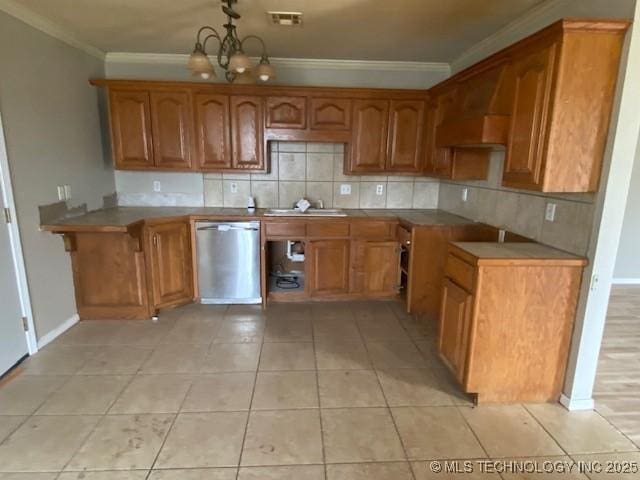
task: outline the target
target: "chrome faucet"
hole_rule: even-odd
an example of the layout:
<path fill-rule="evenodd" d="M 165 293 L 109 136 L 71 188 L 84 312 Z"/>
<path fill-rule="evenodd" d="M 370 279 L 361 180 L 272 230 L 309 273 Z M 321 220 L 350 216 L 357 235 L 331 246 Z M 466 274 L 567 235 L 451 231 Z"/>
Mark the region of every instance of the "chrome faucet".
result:
<path fill-rule="evenodd" d="M 324 209 L 324 203 L 322 199 L 319 199 L 317 202 L 317 208 L 320 209 Z"/>

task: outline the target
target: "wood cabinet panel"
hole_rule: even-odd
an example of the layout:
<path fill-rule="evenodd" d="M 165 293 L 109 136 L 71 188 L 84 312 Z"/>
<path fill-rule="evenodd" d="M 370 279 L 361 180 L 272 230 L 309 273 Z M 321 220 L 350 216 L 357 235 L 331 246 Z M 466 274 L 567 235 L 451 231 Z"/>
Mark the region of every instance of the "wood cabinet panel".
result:
<path fill-rule="evenodd" d="M 351 127 L 351 100 L 342 98 L 311 98 L 310 119 L 310 128 L 313 130 L 349 130 Z"/>
<path fill-rule="evenodd" d="M 153 167 L 154 161 L 152 139 L 150 97 L 148 92 L 139 90 L 109 90 L 110 104 L 111 130 L 115 166 L 119 169 L 143 169 Z"/>
<path fill-rule="evenodd" d="M 191 165 L 192 138 L 193 122 L 189 92 L 179 91 L 168 91 L 166 92 L 151 92 L 150 96 L 151 108 L 152 132 L 154 152 L 154 162 L 156 167 L 164 169 L 189 169 Z"/>
<path fill-rule="evenodd" d="M 402 101 L 392 100 L 390 104 L 390 112 L 388 145 L 387 170 L 391 172 L 418 173 L 423 170 L 423 154 L 425 107 L 425 102 L 420 100 L 410 101 Z"/>
<path fill-rule="evenodd" d="M 211 170 L 228 169 L 232 167 L 231 134 L 229 107 L 229 97 L 225 95 L 205 94 L 194 94 L 195 123 L 195 152 L 198 165 L 201 170 Z"/>
<path fill-rule="evenodd" d="M 514 92 L 509 138 L 506 153 L 503 181 L 537 189 L 541 184 L 544 165 L 544 147 L 547 133 L 546 129 L 548 113 L 550 106 L 551 86 L 557 47 L 555 43 L 541 50 L 535 50 L 514 63 L 513 67 L 515 79 Z"/>
<path fill-rule="evenodd" d="M 325 296 L 346 294 L 349 292 L 350 246 L 350 240 L 311 240 L 306 243 L 305 255 L 307 256 L 306 265 L 307 269 L 306 276 L 308 284 L 308 291 L 311 296 Z"/>
<path fill-rule="evenodd" d="M 232 96 L 230 106 L 231 110 L 233 169 L 250 169 L 254 170 L 265 169 L 264 140 L 264 113 L 262 96 Z"/>
<path fill-rule="evenodd" d="M 398 241 L 353 241 L 352 248 L 351 289 L 352 293 L 359 293 L 369 297 L 389 297 L 397 294 L 400 281 L 399 276 L 400 254 Z"/>
<path fill-rule="evenodd" d="M 296 239 L 304 237 L 306 233 L 306 227 L 304 223 L 300 221 L 294 221 L 290 222 L 265 222 L 265 231 L 267 237 L 292 237 L 289 239 Z"/>
<path fill-rule="evenodd" d="M 472 295 L 450 281 L 445 281 L 442 300 L 442 308 L 440 320 L 440 329 L 439 346 L 441 354 L 460 382 L 464 382 L 465 370 L 471 315 Z"/>
<path fill-rule="evenodd" d="M 396 224 L 394 222 L 380 221 L 362 221 L 358 222 L 353 222 L 351 228 L 351 235 L 355 238 L 363 238 L 384 239 L 393 238 L 394 236 Z"/>
<path fill-rule="evenodd" d="M 349 172 L 372 173 L 385 171 L 387 152 L 387 142 L 389 107 L 389 100 L 355 100 L 353 104 L 353 120 L 352 139 L 350 147 Z"/>
<path fill-rule="evenodd" d="M 305 129 L 307 117 L 306 107 L 307 97 L 267 97 L 266 102 L 266 128 L 294 129 Z"/>
<path fill-rule="evenodd" d="M 177 223 L 166 223 L 148 227 L 149 251 L 148 260 L 150 268 L 153 294 L 155 307 L 159 308 L 188 302 L 192 300 L 193 294 L 193 283 L 191 237 L 188 223 L 184 222 Z"/>
<path fill-rule="evenodd" d="M 350 232 L 349 223 L 347 222 L 340 222 L 335 221 L 331 222 L 309 222 L 307 225 L 307 235 L 310 237 L 348 237 Z"/>

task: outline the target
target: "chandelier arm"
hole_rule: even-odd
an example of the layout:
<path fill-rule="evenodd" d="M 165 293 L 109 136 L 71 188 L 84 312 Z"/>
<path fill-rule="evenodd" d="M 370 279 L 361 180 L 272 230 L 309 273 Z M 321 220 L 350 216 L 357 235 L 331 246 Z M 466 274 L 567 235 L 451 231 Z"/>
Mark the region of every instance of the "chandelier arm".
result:
<path fill-rule="evenodd" d="M 259 41 L 262 47 L 262 56 L 263 58 L 268 57 L 266 46 L 266 45 L 262 38 L 259 37 L 255 35 L 249 35 L 240 40 L 240 47 L 244 52 L 244 42 L 250 39 L 255 39 Z"/>
<path fill-rule="evenodd" d="M 222 45 L 222 41 L 219 35 L 216 31 L 212 29 L 214 33 L 207 35 L 202 43 L 202 48 L 206 53 L 206 47 L 208 40 L 212 38 L 216 38 L 221 46 Z"/>
<path fill-rule="evenodd" d="M 197 33 L 197 43 L 202 43 L 201 41 L 201 37 L 203 32 L 208 30 L 212 32 L 214 33 L 212 34 L 218 35 L 217 31 L 212 27 L 207 25 L 200 28 Z"/>

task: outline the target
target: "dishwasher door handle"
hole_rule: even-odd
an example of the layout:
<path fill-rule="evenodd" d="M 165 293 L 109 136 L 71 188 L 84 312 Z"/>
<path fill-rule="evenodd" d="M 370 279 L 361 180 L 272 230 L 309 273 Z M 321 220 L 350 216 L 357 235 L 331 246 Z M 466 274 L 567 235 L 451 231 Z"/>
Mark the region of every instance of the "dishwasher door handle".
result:
<path fill-rule="evenodd" d="M 239 231 L 237 230 L 244 231 L 257 231 L 260 229 L 256 227 L 244 227 L 226 226 L 221 224 L 221 225 L 208 226 L 204 227 L 197 227 L 197 231 L 220 231 L 222 232 L 232 230 Z M 222 226 L 224 228 L 218 228 Z"/>

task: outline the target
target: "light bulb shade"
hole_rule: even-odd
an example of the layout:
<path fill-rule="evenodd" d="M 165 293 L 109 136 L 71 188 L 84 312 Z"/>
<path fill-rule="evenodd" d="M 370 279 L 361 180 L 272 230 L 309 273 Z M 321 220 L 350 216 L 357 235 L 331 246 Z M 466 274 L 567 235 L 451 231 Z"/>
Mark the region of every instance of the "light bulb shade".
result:
<path fill-rule="evenodd" d="M 240 74 L 246 71 L 251 69 L 251 63 L 249 57 L 240 50 L 237 50 L 230 58 L 228 68 L 229 71 Z"/>
<path fill-rule="evenodd" d="M 266 60 L 261 60 L 260 64 L 259 64 L 255 70 L 256 77 L 265 82 L 271 79 L 275 76 L 275 71 L 272 65 Z"/>
<path fill-rule="evenodd" d="M 194 76 L 201 76 L 204 80 L 216 76 L 215 71 L 208 57 L 203 51 L 196 48 L 190 56 L 188 61 L 187 68 L 191 71 Z"/>

